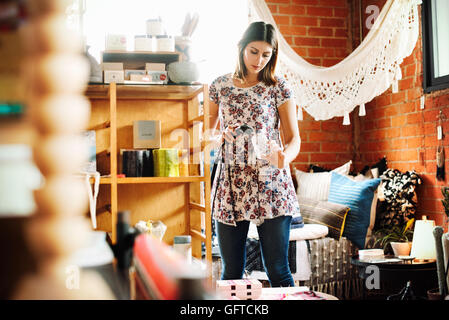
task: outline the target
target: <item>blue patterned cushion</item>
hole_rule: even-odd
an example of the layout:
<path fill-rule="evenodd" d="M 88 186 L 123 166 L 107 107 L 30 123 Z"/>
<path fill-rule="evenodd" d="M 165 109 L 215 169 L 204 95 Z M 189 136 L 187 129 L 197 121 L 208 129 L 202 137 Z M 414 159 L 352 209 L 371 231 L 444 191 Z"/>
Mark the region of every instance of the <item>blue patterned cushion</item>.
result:
<path fill-rule="evenodd" d="M 374 193 L 381 181 L 379 178 L 362 181 L 354 181 L 349 178 L 334 172 L 332 172 L 328 201 L 348 206 L 350 210 L 346 218 L 343 235 L 354 243 L 359 249 L 363 249 L 365 245 L 365 241 L 367 230 L 370 224 L 370 211 Z"/>

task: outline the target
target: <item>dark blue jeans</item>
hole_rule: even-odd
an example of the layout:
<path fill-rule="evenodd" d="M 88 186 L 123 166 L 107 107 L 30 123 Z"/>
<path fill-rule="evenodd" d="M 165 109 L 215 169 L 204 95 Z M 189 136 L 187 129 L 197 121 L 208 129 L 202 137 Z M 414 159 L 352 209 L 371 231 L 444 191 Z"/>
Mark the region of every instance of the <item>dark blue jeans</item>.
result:
<path fill-rule="evenodd" d="M 291 216 L 282 216 L 272 219 L 266 219 L 261 225 L 257 227 L 259 236 L 262 259 L 269 280 L 272 287 L 283 287 L 294 286 L 294 282 L 289 268 L 288 259 L 288 252 Z M 237 226 L 226 225 L 217 221 L 216 227 L 222 262 L 222 280 L 241 279 L 244 272 L 246 261 L 246 242 L 250 221 L 243 221 L 237 222 Z"/>

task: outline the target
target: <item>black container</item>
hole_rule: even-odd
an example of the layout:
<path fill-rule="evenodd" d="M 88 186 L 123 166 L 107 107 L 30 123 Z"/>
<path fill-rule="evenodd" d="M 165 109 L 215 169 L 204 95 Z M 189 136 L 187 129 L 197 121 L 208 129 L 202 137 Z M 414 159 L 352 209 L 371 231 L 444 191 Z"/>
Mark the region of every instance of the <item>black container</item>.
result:
<path fill-rule="evenodd" d="M 144 150 L 147 151 L 143 153 L 143 161 L 142 176 L 145 177 L 153 177 L 154 175 L 154 171 L 153 156 L 152 149 Z"/>
<path fill-rule="evenodd" d="M 147 149 L 145 150 L 122 150 L 122 173 L 127 177 L 150 177 L 154 176 L 153 169 L 153 164 L 152 149 Z"/>

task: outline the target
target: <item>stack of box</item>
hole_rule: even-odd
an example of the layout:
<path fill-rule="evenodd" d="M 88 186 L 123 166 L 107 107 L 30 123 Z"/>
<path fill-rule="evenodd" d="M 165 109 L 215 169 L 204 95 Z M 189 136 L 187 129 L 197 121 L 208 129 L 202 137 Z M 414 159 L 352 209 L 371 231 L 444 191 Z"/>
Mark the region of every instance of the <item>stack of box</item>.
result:
<path fill-rule="evenodd" d="M 125 80 L 128 80 L 136 82 L 141 82 L 151 84 L 168 84 L 168 75 L 164 63 L 146 63 L 145 70 L 133 69 L 124 69 L 124 64 L 121 62 L 106 62 L 103 63 L 104 79 L 104 83 L 109 83 L 113 82 L 118 83 L 125 83 Z"/>
<path fill-rule="evenodd" d="M 187 149 L 165 148 L 161 148 L 161 120 L 137 120 L 133 122 L 133 149 L 121 149 L 120 153 L 122 160 L 122 173 L 127 177 L 168 177 L 189 176 L 189 153 Z"/>
<path fill-rule="evenodd" d="M 140 70 L 125 70 L 125 78 L 128 71 L 129 76 L 129 80 L 134 81 L 147 83 L 152 84 L 168 84 L 168 75 L 166 70 L 165 72 L 165 64 L 161 63 L 146 63 L 146 70 Z"/>
<path fill-rule="evenodd" d="M 230 299 L 235 298 L 246 300 L 252 300 L 256 299 L 261 295 L 262 287 L 261 282 L 255 279 L 241 279 L 239 280 L 217 280 L 216 285 L 216 290 L 217 294 L 226 299 Z"/>
<path fill-rule="evenodd" d="M 149 78 L 149 81 L 154 83 L 167 84 L 168 82 L 168 75 L 166 69 L 165 71 L 166 65 L 163 63 L 146 63 L 146 72 Z"/>

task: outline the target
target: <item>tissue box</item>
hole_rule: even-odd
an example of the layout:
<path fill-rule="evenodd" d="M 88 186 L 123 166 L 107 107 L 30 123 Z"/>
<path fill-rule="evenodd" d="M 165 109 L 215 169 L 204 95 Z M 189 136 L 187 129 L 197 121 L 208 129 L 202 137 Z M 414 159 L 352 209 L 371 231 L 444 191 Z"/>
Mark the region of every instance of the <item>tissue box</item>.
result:
<path fill-rule="evenodd" d="M 243 279 L 239 280 L 217 280 L 216 285 L 216 292 L 224 298 L 230 299 L 234 297 L 241 299 L 251 300 L 256 299 L 261 295 L 262 287 L 261 282 L 255 279 Z"/>
<path fill-rule="evenodd" d="M 138 120 L 133 122 L 133 148 L 137 148 L 152 149 L 161 147 L 161 120 Z"/>
<path fill-rule="evenodd" d="M 107 83 L 115 82 L 116 83 L 124 83 L 124 71 L 114 70 L 105 70 L 104 73 L 104 82 Z"/>

